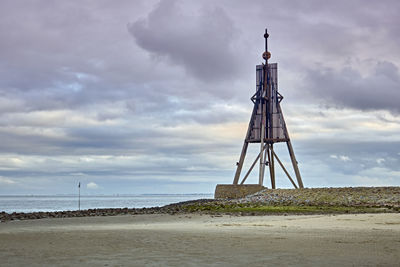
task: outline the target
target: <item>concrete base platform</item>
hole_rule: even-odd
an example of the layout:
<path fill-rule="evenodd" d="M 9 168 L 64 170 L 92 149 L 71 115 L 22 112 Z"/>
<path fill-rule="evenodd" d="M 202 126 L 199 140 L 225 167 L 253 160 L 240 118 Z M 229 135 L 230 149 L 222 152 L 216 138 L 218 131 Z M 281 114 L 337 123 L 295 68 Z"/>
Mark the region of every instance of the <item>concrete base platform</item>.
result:
<path fill-rule="evenodd" d="M 258 192 L 264 189 L 266 189 L 266 187 L 256 184 L 237 185 L 229 184 L 219 184 L 216 186 L 214 198 L 220 198 L 224 199 L 239 198 Z"/>

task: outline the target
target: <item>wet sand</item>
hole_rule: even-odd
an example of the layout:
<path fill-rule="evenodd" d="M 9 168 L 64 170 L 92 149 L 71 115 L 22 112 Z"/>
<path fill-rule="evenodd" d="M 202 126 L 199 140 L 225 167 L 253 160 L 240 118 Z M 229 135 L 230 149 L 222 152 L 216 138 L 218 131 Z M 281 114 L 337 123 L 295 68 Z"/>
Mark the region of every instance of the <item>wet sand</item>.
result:
<path fill-rule="evenodd" d="M 229 216 L 213 217 L 209 215 L 132 215 L 105 217 L 91 217 L 13 221 L 0 224 L 0 266 L 161 266 L 273 266 L 277 265 L 310 266 L 398 266 L 400 262 L 400 214 L 355 214 L 349 215 L 262 216 L 245 216 L 241 217 Z"/>

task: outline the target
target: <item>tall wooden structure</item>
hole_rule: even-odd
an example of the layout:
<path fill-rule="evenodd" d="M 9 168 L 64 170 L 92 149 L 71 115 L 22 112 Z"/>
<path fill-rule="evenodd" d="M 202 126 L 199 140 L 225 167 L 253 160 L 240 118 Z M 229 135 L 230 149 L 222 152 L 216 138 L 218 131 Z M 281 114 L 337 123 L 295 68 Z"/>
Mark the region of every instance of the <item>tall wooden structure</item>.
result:
<path fill-rule="evenodd" d="M 265 51 L 263 55 L 265 62 L 261 65 L 256 66 L 256 93 L 250 98 L 254 106 L 240 157 L 233 182 L 233 185 L 243 185 L 249 175 L 258 161 L 259 163 L 259 177 L 258 184 L 263 187 L 264 179 L 265 167 L 268 166 L 271 182 L 272 189 L 276 189 L 275 176 L 275 159 L 284 171 L 295 188 L 303 188 L 303 184 L 298 166 L 285 122 L 280 104 L 283 97 L 278 91 L 277 63 L 267 63 L 271 55 L 268 51 L 268 39 L 269 35 L 266 28 L 264 36 L 265 40 Z M 274 143 L 285 142 L 287 146 L 296 178 L 297 185 L 277 155 L 274 151 Z M 249 143 L 260 143 L 260 151 L 240 183 L 239 182 L 242 169 Z"/>

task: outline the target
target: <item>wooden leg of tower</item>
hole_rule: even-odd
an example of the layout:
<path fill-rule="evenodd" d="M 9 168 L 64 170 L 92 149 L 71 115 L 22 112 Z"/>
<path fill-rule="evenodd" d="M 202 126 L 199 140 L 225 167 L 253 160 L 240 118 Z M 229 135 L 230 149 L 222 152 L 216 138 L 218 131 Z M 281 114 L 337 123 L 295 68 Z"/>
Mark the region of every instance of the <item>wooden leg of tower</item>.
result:
<path fill-rule="evenodd" d="M 259 185 L 263 185 L 264 174 L 265 166 L 265 161 L 264 152 L 263 154 L 265 139 L 264 141 L 265 136 L 266 126 L 266 106 L 263 102 L 263 100 L 261 100 L 261 104 L 262 116 L 261 125 L 260 144 L 261 142 L 260 151 L 260 159 L 259 178 Z M 267 150 L 268 152 L 268 147 Z"/>
<path fill-rule="evenodd" d="M 254 120 L 255 120 L 256 112 L 257 114 L 258 104 L 254 105 L 251 117 L 249 123 L 245 139 L 242 149 L 240 159 L 237 165 L 237 167 L 234 179 L 233 184 L 236 185 L 238 184 L 241 172 L 245 158 L 247 151 L 248 145 L 248 141 L 250 137 L 251 133 L 251 126 Z"/>
<path fill-rule="evenodd" d="M 260 152 L 260 161 L 259 178 L 259 185 L 263 185 L 264 174 L 265 170 L 265 157 L 266 159 L 265 155 L 267 153 L 268 149 L 268 147 L 265 151 L 265 153 L 264 155 L 263 151 L 264 153 L 263 148 Z M 263 141 L 262 144 L 263 146 Z"/>
<path fill-rule="evenodd" d="M 260 157 L 260 153 L 259 153 L 256 158 L 253 162 L 251 166 L 246 174 L 240 184 L 241 185 L 245 182 L 247 178 L 253 169 L 255 165 Z M 264 146 L 264 148 L 265 150 L 267 146 Z"/>
<path fill-rule="evenodd" d="M 268 143 L 268 147 L 266 151 L 266 152 L 268 159 L 268 163 L 270 175 L 271 183 L 271 188 L 274 189 L 275 189 L 275 187 L 273 179 L 273 172 L 271 164 L 271 155 L 270 146 Z"/>
<path fill-rule="evenodd" d="M 260 156 L 259 169 L 259 185 L 263 185 L 264 172 L 265 162 L 265 156 L 263 152 L 264 145 L 263 141 L 261 141 L 261 145 L 262 145 L 260 152 Z M 261 131 L 262 133 L 264 132 L 262 131 Z M 266 152 L 268 150 L 267 148 Z"/>
<path fill-rule="evenodd" d="M 289 179 L 290 181 L 297 190 L 298 186 L 295 183 L 291 177 L 289 173 L 286 169 L 283 164 L 280 160 L 278 156 L 276 155 L 274 151 L 272 151 L 272 154 L 275 159 L 276 157 L 276 159 Z"/>
<path fill-rule="evenodd" d="M 264 163 L 263 178 L 265 174 L 265 169 L 267 158 L 269 163 L 270 159 L 269 146 L 268 142 L 266 145 L 265 143 L 266 150 L 265 148 L 264 157 Z"/>
<path fill-rule="evenodd" d="M 300 173 L 293 149 L 292 145 L 291 144 L 288 131 L 285 123 L 284 118 L 280 105 L 277 106 L 277 107 L 282 117 L 282 119 L 284 127 L 284 131 L 285 135 L 288 140 L 286 143 L 288 148 L 290 157 L 292 162 L 293 168 L 295 172 L 299 188 L 304 188 Z"/>
<path fill-rule="evenodd" d="M 272 189 L 276 189 L 275 176 L 274 159 L 273 152 L 274 154 L 273 148 L 273 144 L 271 144 L 270 147 L 270 164 L 269 162 L 270 166 L 271 179 L 271 183 Z"/>
<path fill-rule="evenodd" d="M 297 160 L 296 160 L 292 145 L 291 144 L 290 140 L 286 142 L 289 152 L 290 157 L 292 162 L 293 168 L 295 172 L 299 188 L 304 188 L 301 177 L 300 172 L 298 166 Z"/>
<path fill-rule="evenodd" d="M 241 154 L 240 159 L 238 163 L 234 179 L 233 184 L 237 186 L 240 176 L 244 161 L 247 151 L 248 146 L 248 142 L 246 140 L 243 145 Z"/>

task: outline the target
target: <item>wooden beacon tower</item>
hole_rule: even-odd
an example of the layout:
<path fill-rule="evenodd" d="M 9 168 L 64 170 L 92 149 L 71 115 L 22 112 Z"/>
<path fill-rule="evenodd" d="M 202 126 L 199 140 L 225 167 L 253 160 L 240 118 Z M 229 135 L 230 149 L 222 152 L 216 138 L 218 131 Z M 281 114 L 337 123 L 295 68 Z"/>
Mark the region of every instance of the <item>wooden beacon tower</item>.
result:
<path fill-rule="evenodd" d="M 256 93 L 250 98 L 254 105 L 248 128 L 234 178 L 232 185 L 217 185 L 215 196 L 217 198 L 221 197 L 225 198 L 238 197 L 255 192 L 262 189 L 264 184 L 264 175 L 266 166 L 268 166 L 272 189 L 276 189 L 275 176 L 275 160 L 277 161 L 295 188 L 303 188 L 303 184 L 298 166 L 285 122 L 280 104 L 283 97 L 278 91 L 277 63 L 267 63 L 271 55 L 268 51 L 268 39 L 269 35 L 266 28 L 264 36 L 265 40 L 265 51 L 263 54 L 264 64 L 256 66 Z M 297 185 L 277 155 L 274 151 L 274 143 L 286 142 L 293 167 L 296 177 Z M 242 170 L 249 143 L 260 143 L 260 151 L 242 179 L 240 180 Z M 246 185 L 244 183 L 254 168 L 259 161 L 259 175 L 258 184 Z"/>

